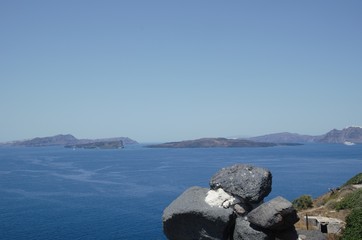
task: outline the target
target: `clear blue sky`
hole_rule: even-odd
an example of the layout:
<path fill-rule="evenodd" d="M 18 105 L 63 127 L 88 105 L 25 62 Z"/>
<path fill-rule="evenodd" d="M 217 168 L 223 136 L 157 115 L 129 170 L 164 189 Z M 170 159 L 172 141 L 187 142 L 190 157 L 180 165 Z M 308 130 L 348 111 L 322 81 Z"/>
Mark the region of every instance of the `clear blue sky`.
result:
<path fill-rule="evenodd" d="M 231 1 L 199 0 L 165 1 L 154 0 L 107 1 L 76 0 L 48 1 L 4 0 L 0 2 L 0 141 L 5 141 L 66 133 L 70 133 L 80 138 L 127 136 L 142 142 L 169 141 L 207 137 L 252 136 L 285 131 L 316 135 L 333 129 L 353 125 L 362 125 L 362 0 L 338 1 Z"/>

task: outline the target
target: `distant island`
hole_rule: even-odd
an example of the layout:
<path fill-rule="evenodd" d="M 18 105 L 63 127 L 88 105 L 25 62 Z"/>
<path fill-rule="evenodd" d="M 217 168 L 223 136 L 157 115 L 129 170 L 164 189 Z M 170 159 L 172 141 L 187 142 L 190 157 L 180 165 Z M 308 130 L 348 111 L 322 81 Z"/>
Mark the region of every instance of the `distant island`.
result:
<path fill-rule="evenodd" d="M 96 139 L 78 139 L 70 134 L 60 134 L 55 136 L 45 137 L 38 137 L 28 140 L 21 140 L 10 142 L 5 143 L 1 143 L 0 146 L 10 146 L 14 147 L 18 146 L 31 147 L 41 147 L 56 146 L 60 146 L 70 148 L 79 148 L 94 149 L 92 148 L 109 149 L 122 148 L 126 145 L 134 144 L 138 144 L 138 142 L 127 137 L 108 138 Z"/>
<path fill-rule="evenodd" d="M 325 134 L 316 136 L 304 135 L 293 133 L 289 133 L 287 132 L 270 134 L 256 137 L 246 138 L 249 140 L 260 142 L 286 143 L 337 143 L 341 144 L 348 143 L 362 143 L 362 127 L 354 126 L 350 126 L 352 127 L 347 127 L 341 130 L 334 129 L 330 131 Z"/>
<path fill-rule="evenodd" d="M 294 146 L 309 143 L 331 143 L 351 145 L 358 143 L 362 143 L 362 127 L 353 126 L 347 127 L 341 130 L 334 129 L 322 135 L 314 136 L 285 132 L 271 134 L 248 138 L 202 138 L 194 140 L 189 140 L 174 142 L 169 142 L 145 146 L 151 148 L 207 148 L 222 147 L 226 148 L 235 147 L 263 147 L 286 146 Z"/>
<path fill-rule="evenodd" d="M 292 146 L 310 143 L 320 143 L 353 145 L 362 143 L 362 127 L 355 126 L 351 126 L 340 130 L 334 129 L 322 135 L 313 136 L 287 132 L 277 133 L 248 138 L 223 138 L 219 137 L 215 138 L 202 138 L 194 140 L 188 140 L 176 142 L 170 142 L 145 146 L 152 148 L 201 148 L 224 147 L 263 147 L 286 146 Z M 4 143 L 0 143 L 0 146 L 13 146 L 36 147 L 59 146 L 70 148 L 85 148 L 89 149 L 96 148 L 106 149 L 119 148 L 123 148 L 125 145 L 138 144 L 138 142 L 127 137 L 108 138 L 96 139 L 78 139 L 70 134 L 60 134 L 55 136 L 45 137 L 38 137 L 28 140 L 20 140 Z"/>
<path fill-rule="evenodd" d="M 92 149 L 97 149 L 95 148 L 102 149 L 115 149 L 124 148 L 124 145 L 122 140 L 119 140 L 115 141 L 107 141 L 93 142 L 80 144 L 70 145 L 66 145 L 65 148 L 75 148 Z"/>
<path fill-rule="evenodd" d="M 230 148 L 251 147 L 271 147 L 285 145 L 291 146 L 300 145 L 296 143 L 277 143 L 263 142 L 259 142 L 242 139 L 238 139 L 216 138 L 201 138 L 201 139 L 181 141 L 179 142 L 171 142 L 159 144 L 152 145 L 148 145 L 147 147 L 154 148 L 214 148 L 218 147 L 225 148 Z"/>

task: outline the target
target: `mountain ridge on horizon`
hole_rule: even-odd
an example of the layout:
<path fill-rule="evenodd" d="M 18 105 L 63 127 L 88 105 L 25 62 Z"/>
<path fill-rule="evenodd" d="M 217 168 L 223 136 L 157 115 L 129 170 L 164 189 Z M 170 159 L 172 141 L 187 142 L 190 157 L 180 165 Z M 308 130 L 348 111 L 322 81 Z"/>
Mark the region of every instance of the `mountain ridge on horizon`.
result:
<path fill-rule="evenodd" d="M 273 143 L 322 143 L 343 143 L 347 142 L 356 143 L 362 143 L 362 127 L 358 126 L 350 126 L 341 130 L 335 129 L 321 135 L 308 135 L 296 133 L 284 132 L 267 134 L 254 137 L 245 137 L 229 138 L 232 139 L 242 139 L 256 142 Z M 101 138 L 91 139 L 79 139 L 70 134 L 59 134 L 54 136 L 42 137 L 36 137 L 31 139 L 10 141 L 8 142 L 0 142 L 0 146 L 61 146 L 102 142 L 117 141 L 122 140 L 126 145 L 131 144 L 138 144 L 138 142 L 130 138 L 126 137 Z"/>
<path fill-rule="evenodd" d="M 43 137 L 36 137 L 31 139 L 11 141 L 11 142 L 0 143 L 0 145 L 7 146 L 19 146 L 34 147 L 57 146 L 64 146 L 82 144 L 86 144 L 103 142 L 122 141 L 125 145 L 132 144 L 137 144 L 138 142 L 130 138 L 126 137 L 103 138 L 93 139 L 79 139 L 75 137 L 71 134 L 56 134 L 58 135 Z"/>
<path fill-rule="evenodd" d="M 268 134 L 254 137 L 246 138 L 244 139 L 260 142 L 288 143 L 343 143 L 347 142 L 358 143 L 362 143 L 362 127 L 358 126 L 350 126 L 341 130 L 335 129 L 331 130 L 325 134 L 319 135 L 305 135 L 296 133 L 284 132 Z"/>

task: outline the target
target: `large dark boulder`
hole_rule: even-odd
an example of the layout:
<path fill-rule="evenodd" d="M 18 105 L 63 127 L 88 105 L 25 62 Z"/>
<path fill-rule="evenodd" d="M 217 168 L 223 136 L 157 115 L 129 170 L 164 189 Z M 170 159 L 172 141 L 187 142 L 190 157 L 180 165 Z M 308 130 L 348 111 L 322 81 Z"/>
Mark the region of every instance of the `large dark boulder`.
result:
<path fill-rule="evenodd" d="M 274 237 L 267 233 L 261 229 L 255 226 L 253 226 L 247 221 L 240 217 L 237 217 L 235 227 L 233 235 L 233 240 L 274 240 Z"/>
<path fill-rule="evenodd" d="M 280 231 L 275 233 L 275 240 L 298 240 L 299 238 L 298 233 L 295 228 L 294 226 L 286 230 Z M 309 240 L 309 238 L 307 239 Z"/>
<path fill-rule="evenodd" d="M 197 239 L 204 240 L 208 239 L 217 240 L 224 240 L 228 239 L 234 223 L 234 216 L 232 208 L 225 209 L 224 207 L 212 206 L 205 202 L 206 195 L 209 189 L 198 187 L 192 187 L 187 190 L 169 205 L 163 212 L 163 231 L 169 240 L 188 240 Z"/>
<path fill-rule="evenodd" d="M 249 222 L 263 228 L 272 230 L 276 231 L 280 231 L 292 228 L 295 223 L 299 221 L 299 218 L 296 211 L 293 207 L 291 202 L 282 197 L 277 197 L 261 205 L 250 212 L 247 217 Z"/>
<path fill-rule="evenodd" d="M 257 203 L 261 201 L 271 192 L 272 178 L 271 172 L 266 169 L 242 164 L 238 164 L 233 166 L 222 169 L 213 176 L 210 181 L 210 185 L 211 189 L 215 189 L 222 188 L 226 192 L 235 196 L 237 196 L 247 202 L 253 203 Z"/>

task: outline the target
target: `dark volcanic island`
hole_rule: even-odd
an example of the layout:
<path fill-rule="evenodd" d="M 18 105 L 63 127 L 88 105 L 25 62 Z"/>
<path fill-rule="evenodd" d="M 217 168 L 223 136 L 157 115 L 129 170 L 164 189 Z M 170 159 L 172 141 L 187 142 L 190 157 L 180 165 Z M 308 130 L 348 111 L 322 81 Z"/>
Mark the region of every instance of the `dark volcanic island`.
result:
<path fill-rule="evenodd" d="M 28 140 L 23 140 L 6 143 L 2 144 L 0 142 L 0 146 L 29 147 L 41 147 L 60 146 L 68 148 L 74 148 L 95 149 L 115 149 L 124 148 L 125 145 L 137 144 L 137 142 L 127 137 L 106 138 L 98 139 L 76 139 L 73 135 L 69 134 L 64 135 L 62 134 L 48 137 L 38 137 Z"/>
<path fill-rule="evenodd" d="M 65 148 L 76 148 L 93 149 L 97 149 L 95 148 L 102 149 L 115 149 L 124 148 L 124 145 L 122 140 L 119 140 L 115 141 L 103 141 L 86 143 L 80 144 L 70 145 L 66 145 Z"/>
<path fill-rule="evenodd" d="M 262 142 L 258 142 L 249 140 L 241 139 L 214 138 L 201 138 L 201 139 L 181 141 L 179 142 L 171 142 L 160 144 L 150 145 L 147 147 L 156 148 L 214 148 L 218 147 L 225 148 L 251 147 L 264 147 L 285 146 L 289 146 L 302 145 L 295 143 L 280 143 Z"/>

